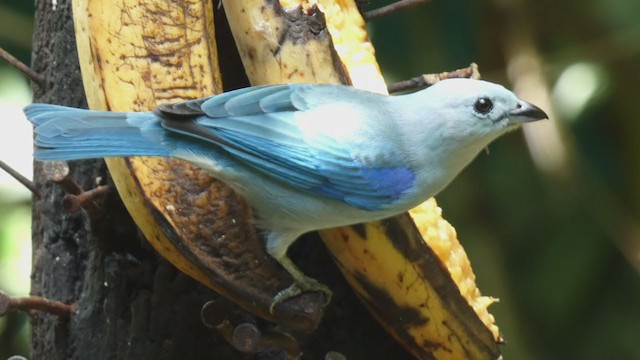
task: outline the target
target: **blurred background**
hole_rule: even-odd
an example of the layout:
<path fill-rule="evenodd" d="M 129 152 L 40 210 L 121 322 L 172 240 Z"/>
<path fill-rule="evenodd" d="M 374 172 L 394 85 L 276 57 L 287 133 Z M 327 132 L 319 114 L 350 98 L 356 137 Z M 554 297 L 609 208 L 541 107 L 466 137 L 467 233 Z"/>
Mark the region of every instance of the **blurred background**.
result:
<path fill-rule="evenodd" d="M 29 293 L 31 264 L 31 193 L 0 168 L 0 290 L 11 295 L 25 295 Z M 28 178 L 32 178 L 32 160 L 30 155 L 32 150 L 31 125 L 25 122 L 21 109 L 31 102 L 31 91 L 29 81 L 5 61 L 0 58 L 0 121 L 4 128 L 0 133 L 0 161 L 6 163 Z M 34 1 L 0 0 L 0 47 L 17 57 L 26 64 L 30 64 L 30 59 L 33 25 Z M 0 317 L 0 359 L 5 359 L 12 355 L 29 355 L 29 327 L 27 315 L 20 313 L 11 313 L 4 317 Z"/>
<path fill-rule="evenodd" d="M 455 226 L 473 264 L 482 293 L 501 299 L 491 309 L 508 344 L 502 348 L 506 359 L 640 359 L 640 178 L 640 90 L 640 2 L 636 0 L 488 0 L 482 1 L 436 0 L 371 22 L 370 30 L 382 69 L 389 83 L 428 73 L 440 72 L 465 67 L 476 61 L 484 79 L 501 83 L 547 111 L 552 120 L 532 124 L 495 142 L 437 198 L 445 216 Z M 0 170 L 0 290 L 13 295 L 28 295 L 30 267 L 30 193 Z M 30 178 L 31 174 L 31 128 L 21 117 L 21 108 L 30 102 L 29 82 L 0 59 L 0 112 L 5 131 L 0 132 L 0 159 Z M 1 0 L 0 5 L 0 46 L 26 63 L 30 63 L 33 3 L 20 0 Z M 28 327 L 26 315 L 14 314 L 0 319 L 0 360 L 14 354 L 28 355 Z M 364 9 L 373 9 L 393 1 L 370 0 L 363 3 Z"/>

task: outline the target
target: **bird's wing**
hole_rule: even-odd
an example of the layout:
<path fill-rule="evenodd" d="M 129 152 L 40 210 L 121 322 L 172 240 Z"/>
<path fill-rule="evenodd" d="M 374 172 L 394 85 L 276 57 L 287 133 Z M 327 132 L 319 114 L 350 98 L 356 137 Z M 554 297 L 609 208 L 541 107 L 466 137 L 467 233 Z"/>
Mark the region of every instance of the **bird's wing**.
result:
<path fill-rule="evenodd" d="M 352 87 L 344 85 L 291 84 L 282 84 L 278 85 L 265 85 L 243 88 L 208 97 L 171 104 L 164 104 L 159 106 L 156 112 L 165 116 L 179 117 L 184 116 L 205 115 L 212 118 L 220 118 L 224 117 L 256 115 L 280 112 L 307 110 L 311 108 L 331 101 L 336 98 L 336 95 L 360 92 Z M 310 91 L 317 96 L 311 96 L 307 95 Z"/>
<path fill-rule="evenodd" d="M 392 205 L 405 192 L 413 187 L 415 176 L 410 167 L 393 164 L 391 150 L 379 151 L 385 159 L 363 161 L 352 154 L 349 145 L 328 136 L 305 137 L 296 123 L 294 112 L 351 97 L 357 97 L 360 92 L 350 87 L 306 85 L 276 85 L 241 89 L 202 100 L 190 101 L 173 106 L 176 111 L 164 113 L 165 109 L 159 108 L 164 127 L 180 134 L 198 138 L 221 147 L 236 159 L 250 166 L 259 172 L 293 187 L 347 203 L 355 207 L 373 211 Z M 180 111 L 183 115 L 199 111 L 207 116 L 180 116 L 179 109 L 192 109 Z M 365 96 L 371 96 L 371 93 L 361 92 Z"/>

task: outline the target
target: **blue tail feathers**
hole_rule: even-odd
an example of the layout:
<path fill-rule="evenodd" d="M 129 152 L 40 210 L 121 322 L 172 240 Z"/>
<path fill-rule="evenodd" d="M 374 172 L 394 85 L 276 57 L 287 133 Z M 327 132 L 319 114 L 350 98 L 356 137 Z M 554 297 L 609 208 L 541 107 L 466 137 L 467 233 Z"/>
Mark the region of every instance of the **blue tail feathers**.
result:
<path fill-rule="evenodd" d="M 154 113 L 133 113 L 94 111 L 47 104 L 33 104 L 26 107 L 24 111 L 28 119 L 34 124 L 35 144 L 34 158 L 38 160 L 72 160 L 105 157 L 124 156 L 169 156 L 169 150 L 163 143 L 163 131 Z"/>

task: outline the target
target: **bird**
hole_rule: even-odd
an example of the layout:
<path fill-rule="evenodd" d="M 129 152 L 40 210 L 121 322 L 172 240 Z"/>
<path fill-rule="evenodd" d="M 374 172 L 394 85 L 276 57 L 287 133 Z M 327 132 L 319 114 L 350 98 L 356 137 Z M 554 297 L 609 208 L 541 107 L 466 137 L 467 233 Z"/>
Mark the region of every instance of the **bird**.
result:
<path fill-rule="evenodd" d="M 34 158 L 40 161 L 132 156 L 157 156 L 183 159 L 209 172 L 244 197 L 254 210 L 256 225 L 266 233 L 266 250 L 292 277 L 295 283 L 276 294 L 271 307 L 304 291 L 322 291 L 331 299 L 331 289 L 305 274 L 287 256 L 288 247 L 303 234 L 311 231 L 384 219 L 407 211 L 440 192 L 484 149 L 498 137 L 526 123 L 549 118 L 543 110 L 498 84 L 474 79 L 446 79 L 424 89 L 401 95 L 385 95 L 358 89 L 347 85 L 311 84 L 284 84 L 247 87 L 204 98 L 160 105 L 153 112 L 121 112 L 97 111 L 47 104 L 30 104 L 23 110 L 34 127 Z"/>

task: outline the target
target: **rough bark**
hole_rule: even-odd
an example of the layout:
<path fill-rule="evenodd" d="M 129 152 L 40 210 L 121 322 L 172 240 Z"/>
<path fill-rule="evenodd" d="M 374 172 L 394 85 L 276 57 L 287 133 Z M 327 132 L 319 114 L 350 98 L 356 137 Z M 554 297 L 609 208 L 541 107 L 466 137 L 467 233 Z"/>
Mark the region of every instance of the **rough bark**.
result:
<path fill-rule="evenodd" d="M 182 274 L 155 253 L 142 239 L 116 194 L 111 193 L 99 203 L 107 216 L 97 220 L 90 219 L 86 213 L 68 214 L 62 208 L 63 189 L 45 179 L 40 162 L 36 163 L 34 178 L 44 197 L 33 202 L 33 261 L 32 294 L 76 304 L 76 313 L 67 321 L 43 314 L 35 314 L 32 319 L 32 358 L 45 359 L 182 358 L 209 358 L 214 351 L 221 358 L 232 358 L 233 349 L 215 333 L 205 327 L 199 319 L 200 304 L 214 296 L 210 291 Z M 54 12 L 51 2 L 41 1 L 37 5 L 33 68 L 48 79 L 42 88 L 34 87 L 34 101 L 85 107 L 85 103 L 75 45 L 70 2 L 60 0 Z M 95 187 L 97 182 L 110 183 L 103 160 L 70 162 L 71 178 L 87 189 Z"/>
<path fill-rule="evenodd" d="M 68 321 L 44 314 L 34 314 L 32 318 L 32 359 L 233 359 L 244 358 L 281 359 L 283 354 L 277 351 L 245 356 L 234 349 L 216 330 L 207 328 L 200 319 L 200 309 L 206 301 L 218 298 L 215 293 L 178 271 L 151 248 L 137 230 L 114 190 L 98 202 L 106 215 L 99 219 L 92 219 L 84 212 L 69 214 L 62 209 L 63 189 L 45 178 L 41 164 L 35 163 L 34 181 L 44 195 L 33 203 L 33 261 L 32 294 L 75 304 L 75 313 Z M 305 359 L 322 359 L 328 351 L 335 350 L 352 359 L 408 358 L 407 354 L 371 318 L 342 279 L 318 239 L 309 238 L 292 250 L 303 263 L 302 269 L 334 288 L 334 299 L 320 328 L 311 335 L 298 336 Z M 34 101 L 82 107 L 86 106 L 76 52 L 70 0 L 58 0 L 54 11 L 52 1 L 37 2 L 33 68 L 47 79 L 43 87 L 34 86 Z M 103 160 L 70 162 L 71 177 L 85 189 L 111 182 Z M 231 316 L 264 327 L 269 326 L 236 310 Z M 236 87 L 246 79 L 226 79 Z"/>

